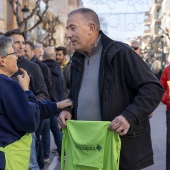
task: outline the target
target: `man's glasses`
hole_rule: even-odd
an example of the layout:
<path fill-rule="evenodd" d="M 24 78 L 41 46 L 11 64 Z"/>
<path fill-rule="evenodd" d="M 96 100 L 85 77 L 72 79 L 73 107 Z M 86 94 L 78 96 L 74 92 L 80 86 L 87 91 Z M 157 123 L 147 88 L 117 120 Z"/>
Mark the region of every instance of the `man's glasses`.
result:
<path fill-rule="evenodd" d="M 131 46 L 132 49 L 136 51 L 137 49 L 138 51 L 139 47 Z"/>
<path fill-rule="evenodd" d="M 13 53 L 6 54 L 5 58 L 6 57 L 9 55 L 15 55 L 16 57 L 17 52 L 13 52 Z"/>

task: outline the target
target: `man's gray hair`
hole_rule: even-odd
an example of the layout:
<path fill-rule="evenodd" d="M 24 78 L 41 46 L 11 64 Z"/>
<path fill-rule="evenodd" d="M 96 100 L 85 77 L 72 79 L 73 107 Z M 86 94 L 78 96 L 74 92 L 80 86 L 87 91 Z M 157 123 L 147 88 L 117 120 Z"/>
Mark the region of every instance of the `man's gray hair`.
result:
<path fill-rule="evenodd" d="M 12 38 L 4 36 L 0 36 L 0 56 L 2 57 L 6 57 L 8 53 L 8 49 L 11 44 L 12 46 L 13 40 L 12 42 Z"/>
<path fill-rule="evenodd" d="M 55 59 L 55 52 L 53 47 L 46 47 L 48 48 L 44 49 L 43 58 L 43 60 L 51 59 Z"/>
<path fill-rule="evenodd" d="M 151 68 L 151 69 L 154 74 L 158 74 L 161 69 L 161 61 L 157 60 L 156 60 L 152 63 Z"/>
<path fill-rule="evenodd" d="M 43 47 L 42 44 L 35 44 L 35 48 L 42 48 Z"/>
<path fill-rule="evenodd" d="M 89 8 L 78 8 L 78 9 L 71 11 L 68 15 L 68 17 L 74 14 L 78 13 L 82 14 L 84 18 L 85 18 L 88 23 L 93 22 L 91 23 L 95 24 L 97 32 L 98 31 L 100 30 L 100 23 L 98 15 L 91 9 Z"/>

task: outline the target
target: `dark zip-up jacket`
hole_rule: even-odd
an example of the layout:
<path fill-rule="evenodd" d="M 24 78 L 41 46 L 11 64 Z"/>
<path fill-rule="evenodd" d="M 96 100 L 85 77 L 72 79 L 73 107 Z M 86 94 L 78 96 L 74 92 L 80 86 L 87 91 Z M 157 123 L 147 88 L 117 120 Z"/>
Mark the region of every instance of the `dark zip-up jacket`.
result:
<path fill-rule="evenodd" d="M 34 62 L 34 63 L 38 64 L 38 65 L 41 69 L 43 76 L 45 84 L 47 88 L 49 94 L 50 94 L 51 84 L 52 86 L 51 79 L 51 74 L 50 70 L 47 65 L 40 61 L 38 59 L 36 55 L 34 55 L 32 59 L 30 61 Z M 50 96 L 49 97 L 50 99 Z"/>
<path fill-rule="evenodd" d="M 138 170 L 153 164 L 153 153 L 150 134 L 150 125 L 148 115 L 153 112 L 159 103 L 161 99 L 164 90 L 163 89 L 159 82 L 153 74 L 150 69 L 146 64 L 133 50 L 123 43 L 114 41 L 109 38 L 101 32 L 103 48 L 101 60 L 100 64 L 99 79 L 99 92 L 100 96 L 102 120 L 107 121 L 112 121 L 116 116 L 121 115 L 127 119 L 131 126 L 129 131 L 127 135 L 121 137 L 122 146 L 121 147 L 120 166 L 120 170 Z M 78 52 L 75 52 L 72 57 L 71 71 L 70 86 L 70 98 L 74 103 L 74 108 L 72 112 L 73 118 L 76 119 L 77 115 L 78 97 L 83 73 L 84 61 L 84 56 Z M 89 98 L 92 94 L 89 94 Z"/>
<path fill-rule="evenodd" d="M 46 87 L 43 76 L 41 70 L 38 65 L 30 61 L 23 56 L 21 57 L 19 57 L 17 61 L 18 68 L 22 68 L 25 69 L 30 77 L 30 89 L 38 99 L 42 101 L 49 98 L 48 94 L 47 87 Z M 19 70 L 13 75 L 12 76 L 13 79 L 17 80 L 17 75 L 22 74 L 20 70 Z"/>

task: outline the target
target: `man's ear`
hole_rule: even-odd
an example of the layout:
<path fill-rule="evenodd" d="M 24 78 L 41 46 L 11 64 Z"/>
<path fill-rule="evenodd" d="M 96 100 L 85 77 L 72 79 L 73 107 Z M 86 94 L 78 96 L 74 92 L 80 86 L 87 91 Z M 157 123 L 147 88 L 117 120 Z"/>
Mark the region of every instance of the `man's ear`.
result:
<path fill-rule="evenodd" d="M 0 66 L 2 67 L 6 66 L 5 59 L 0 57 Z"/>
<path fill-rule="evenodd" d="M 93 34 L 93 32 L 94 32 L 96 28 L 95 24 L 91 23 L 89 23 L 89 35 Z"/>

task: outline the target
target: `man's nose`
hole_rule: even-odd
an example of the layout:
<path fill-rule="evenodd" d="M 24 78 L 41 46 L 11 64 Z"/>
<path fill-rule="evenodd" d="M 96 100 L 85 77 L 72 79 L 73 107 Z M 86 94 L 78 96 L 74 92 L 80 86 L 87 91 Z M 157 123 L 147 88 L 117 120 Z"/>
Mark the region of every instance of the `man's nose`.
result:
<path fill-rule="evenodd" d="M 23 44 L 21 42 L 19 45 L 20 48 L 23 48 Z"/>
<path fill-rule="evenodd" d="M 65 36 L 66 38 L 70 38 L 72 36 L 71 31 L 67 30 Z"/>

